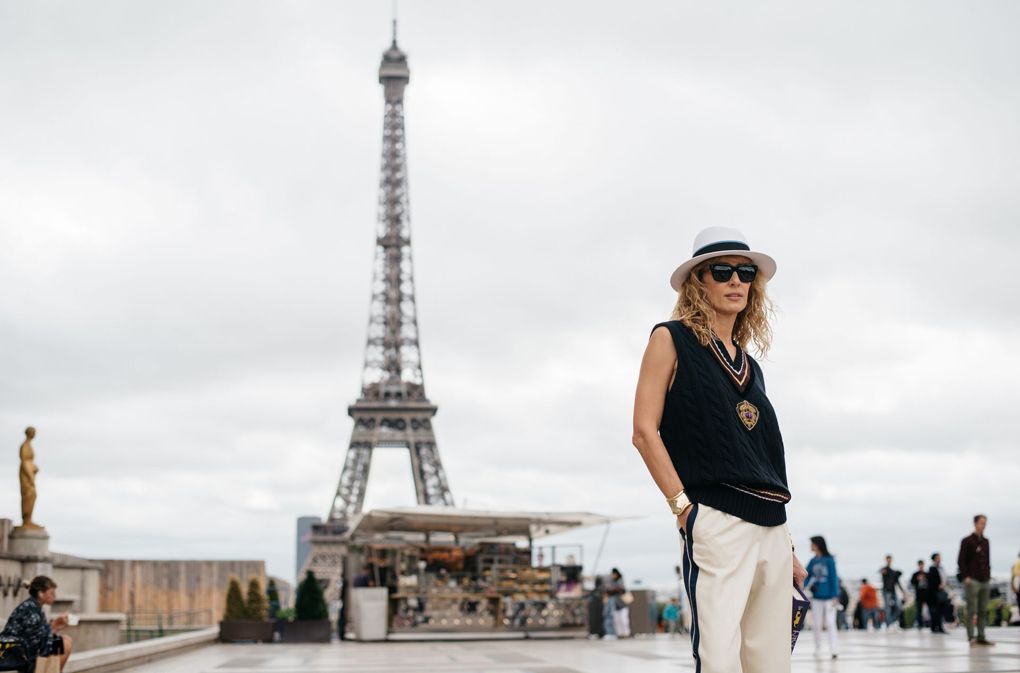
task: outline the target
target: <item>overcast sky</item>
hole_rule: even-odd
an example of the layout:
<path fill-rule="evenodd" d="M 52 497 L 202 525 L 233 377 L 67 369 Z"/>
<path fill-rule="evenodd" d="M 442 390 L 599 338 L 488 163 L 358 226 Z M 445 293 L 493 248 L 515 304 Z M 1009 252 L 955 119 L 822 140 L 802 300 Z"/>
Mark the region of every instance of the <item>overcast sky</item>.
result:
<path fill-rule="evenodd" d="M 872 575 L 890 551 L 903 569 L 941 549 L 955 572 L 956 549 L 977 511 L 988 513 L 994 573 L 1006 575 L 1020 545 L 1017 382 L 1020 377 L 1018 278 L 1020 179 L 1020 5 L 1008 3 L 403 2 L 398 37 L 412 68 L 406 103 L 411 209 L 423 367 L 441 454 L 458 506 L 583 511 L 638 517 L 612 524 L 597 571 L 616 565 L 629 581 L 668 584 L 681 552 L 674 521 L 630 440 L 633 390 L 648 332 L 673 308 L 668 278 L 705 225 L 736 226 L 780 264 L 770 291 L 779 308 L 773 351 L 762 365 L 786 441 L 793 533 L 806 554 L 808 536 L 826 534 L 845 577 Z M 348 405 L 358 396 L 371 280 L 383 105 L 376 69 L 390 32 L 390 2 L 54 2 L 0 1 L 0 446 L 0 516 L 18 519 L 17 452 L 26 424 L 38 427 L 38 519 L 59 551 L 92 557 L 265 558 L 271 573 L 293 577 L 295 517 L 329 511 L 349 439 Z M 414 500 L 406 451 L 378 453 L 369 483 L 368 506 L 409 504 Z M 590 572 L 602 530 L 558 537 L 582 544 Z"/>

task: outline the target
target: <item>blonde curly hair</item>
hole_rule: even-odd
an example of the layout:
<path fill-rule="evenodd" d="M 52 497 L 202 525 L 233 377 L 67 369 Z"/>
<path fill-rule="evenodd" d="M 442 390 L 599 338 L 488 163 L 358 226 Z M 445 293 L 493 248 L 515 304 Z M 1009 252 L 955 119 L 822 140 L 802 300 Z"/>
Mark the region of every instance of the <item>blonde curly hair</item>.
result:
<path fill-rule="evenodd" d="M 766 279 L 759 273 L 749 287 L 747 306 L 737 315 L 732 336 L 744 351 L 751 342 L 760 357 L 765 357 L 770 349 L 772 336 L 770 320 L 774 315 L 774 306 L 766 291 Z M 717 314 L 711 305 L 702 277 L 710 265 L 722 258 L 711 258 L 695 268 L 681 286 L 671 319 L 680 321 L 694 332 L 703 346 L 708 346 L 711 342 L 713 335 L 711 326 Z"/>

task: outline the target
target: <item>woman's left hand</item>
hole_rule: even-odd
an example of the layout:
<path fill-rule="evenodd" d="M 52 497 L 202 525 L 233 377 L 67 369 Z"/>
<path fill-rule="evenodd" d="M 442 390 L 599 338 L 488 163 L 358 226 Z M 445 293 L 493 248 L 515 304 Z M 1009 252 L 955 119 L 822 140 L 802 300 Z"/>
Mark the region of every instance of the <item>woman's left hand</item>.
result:
<path fill-rule="evenodd" d="M 794 582 L 799 588 L 803 588 L 803 580 L 807 577 L 807 573 L 803 566 L 795 554 L 793 554 L 792 568 L 793 572 L 793 578 Z"/>

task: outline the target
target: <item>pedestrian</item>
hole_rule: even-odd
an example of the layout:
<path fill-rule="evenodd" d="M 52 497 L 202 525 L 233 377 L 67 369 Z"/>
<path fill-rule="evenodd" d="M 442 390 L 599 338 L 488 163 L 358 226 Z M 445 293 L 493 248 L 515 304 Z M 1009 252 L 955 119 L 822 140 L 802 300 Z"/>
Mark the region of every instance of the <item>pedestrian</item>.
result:
<path fill-rule="evenodd" d="M 836 617 L 838 630 L 848 630 L 847 615 L 849 603 L 849 594 L 843 582 L 840 580 L 839 584 L 838 609 Z"/>
<path fill-rule="evenodd" d="M 588 615 L 589 639 L 599 639 L 606 635 L 603 614 L 604 605 L 603 598 L 603 580 L 601 576 L 596 576 L 593 590 L 589 593 L 588 602 Z"/>
<path fill-rule="evenodd" d="M 961 541 L 958 559 L 958 578 L 964 582 L 966 601 L 965 628 L 971 646 L 990 646 L 995 644 L 986 639 L 987 606 L 990 590 L 990 561 L 989 540 L 984 534 L 987 523 L 987 516 L 978 513 L 973 520 L 975 531 Z"/>
<path fill-rule="evenodd" d="M 677 598 L 671 598 L 663 610 L 663 616 L 665 623 L 665 631 L 672 637 L 681 633 L 680 624 L 679 602 Z"/>
<path fill-rule="evenodd" d="M 899 625 L 902 610 L 902 603 L 900 599 L 900 593 L 905 599 L 905 591 L 900 581 L 903 572 L 892 568 L 893 555 L 885 555 L 885 565 L 879 570 L 882 580 L 882 596 L 886 614 L 883 628 L 888 629 L 894 624 Z"/>
<path fill-rule="evenodd" d="M 364 587 L 374 587 L 376 583 L 370 565 L 364 564 L 361 568 L 360 572 L 356 574 L 353 580 L 353 587 L 357 588 Z"/>
<path fill-rule="evenodd" d="M 696 235 L 693 257 L 680 265 L 671 275 L 671 287 L 679 294 L 671 320 L 654 326 L 643 358 L 635 397 L 633 442 L 675 517 L 684 549 L 683 565 L 692 619 L 692 647 L 697 669 L 703 673 L 729 671 L 781 673 L 790 670 L 791 583 L 801 584 L 806 573 L 794 554 L 786 519 L 786 503 L 790 500 L 783 443 L 775 412 L 767 397 L 760 365 L 745 351 L 752 343 L 760 354 L 767 352 L 771 341 L 771 305 L 765 285 L 777 270 L 773 258 L 751 249 L 740 231 L 712 226 Z"/>
<path fill-rule="evenodd" d="M 1014 592 L 1018 607 L 1020 611 L 1020 552 L 1018 552 L 1018 557 L 1012 568 L 1011 577 L 1011 587 L 1013 592 Z"/>
<path fill-rule="evenodd" d="M 835 561 L 828 549 L 824 536 L 811 537 L 811 547 L 814 557 L 810 559 L 806 568 L 807 574 L 805 588 L 812 591 L 811 603 L 812 627 L 814 634 L 816 658 L 821 656 L 823 627 L 827 630 L 830 654 L 832 659 L 838 659 L 838 649 L 836 615 L 838 607 L 839 583 Z"/>
<path fill-rule="evenodd" d="M 655 600 L 648 600 L 648 613 L 652 628 L 652 632 L 653 634 L 657 633 L 660 627 L 664 627 L 664 620 L 663 609 L 660 608 L 660 604 Z"/>
<path fill-rule="evenodd" d="M 943 624 L 947 610 L 947 606 L 950 602 L 948 593 L 947 576 L 941 565 L 941 554 L 937 552 L 931 555 L 932 564 L 929 568 L 927 584 L 931 629 L 932 633 L 946 633 Z"/>
<path fill-rule="evenodd" d="M 860 602 L 859 598 L 855 605 L 853 616 L 853 630 L 863 630 L 867 628 L 867 626 L 863 619 L 864 612 L 863 611 L 863 607 Z"/>
<path fill-rule="evenodd" d="M 43 606 L 55 603 L 57 585 L 51 578 L 41 575 L 35 577 L 27 585 L 29 596 L 10 613 L 0 636 L 20 639 L 24 647 L 30 663 L 29 673 L 35 670 L 37 658 L 44 657 L 59 656 L 59 666 L 62 671 L 71 653 L 73 644 L 70 636 L 58 633 L 68 626 L 68 615 L 64 614 L 49 620 L 43 610 Z"/>
<path fill-rule="evenodd" d="M 874 625 L 875 630 L 880 630 L 878 603 L 877 594 L 875 588 L 869 584 L 868 580 L 865 578 L 861 580 L 861 585 L 859 595 L 859 604 L 862 610 L 861 623 L 861 628 L 870 630 L 869 622 Z"/>
<path fill-rule="evenodd" d="M 348 583 L 346 578 L 346 574 L 342 574 L 340 580 L 339 592 L 340 598 L 340 603 L 338 608 L 337 625 L 337 631 L 339 640 L 344 641 L 346 637 L 347 613 L 348 593 Z"/>
<path fill-rule="evenodd" d="M 609 576 L 603 585 L 604 593 L 603 619 L 605 634 L 603 640 L 615 640 L 619 637 L 629 635 L 629 633 L 621 633 L 618 627 L 619 619 L 616 615 L 617 611 L 626 608 L 621 599 L 625 591 L 622 574 L 615 566 L 611 571 Z"/>
<path fill-rule="evenodd" d="M 686 616 L 683 601 L 686 591 L 682 567 L 676 565 L 675 570 L 677 578 L 677 596 L 678 616 L 681 632 L 685 633 L 688 631 L 686 623 Z"/>
<path fill-rule="evenodd" d="M 925 628 L 924 608 L 927 604 L 927 573 L 925 569 L 923 560 L 917 560 L 917 569 L 911 577 L 910 582 L 915 594 L 915 606 L 916 612 L 915 619 L 918 630 Z"/>

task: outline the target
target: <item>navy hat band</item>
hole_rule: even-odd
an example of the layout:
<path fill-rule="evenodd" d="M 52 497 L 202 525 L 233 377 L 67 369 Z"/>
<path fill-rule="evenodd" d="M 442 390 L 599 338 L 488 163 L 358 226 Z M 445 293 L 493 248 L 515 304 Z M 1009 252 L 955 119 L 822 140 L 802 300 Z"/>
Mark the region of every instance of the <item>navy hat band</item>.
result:
<path fill-rule="evenodd" d="M 750 251 L 749 245 L 743 242 L 735 241 L 722 241 L 705 246 L 695 251 L 693 257 L 715 252 L 739 250 Z"/>

